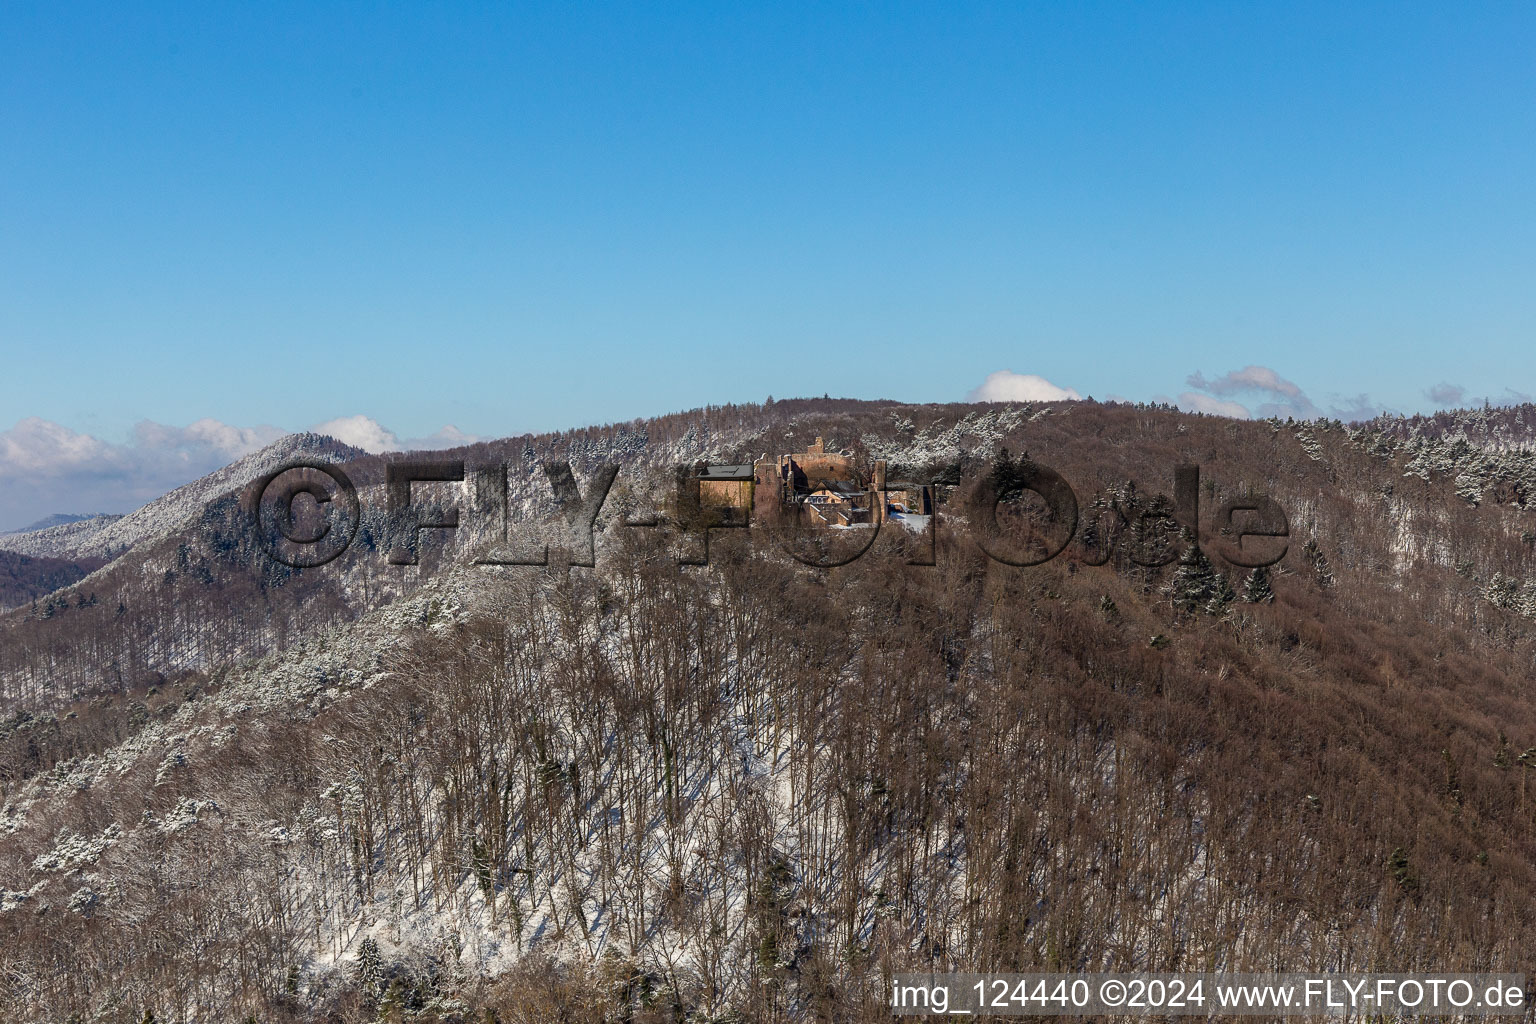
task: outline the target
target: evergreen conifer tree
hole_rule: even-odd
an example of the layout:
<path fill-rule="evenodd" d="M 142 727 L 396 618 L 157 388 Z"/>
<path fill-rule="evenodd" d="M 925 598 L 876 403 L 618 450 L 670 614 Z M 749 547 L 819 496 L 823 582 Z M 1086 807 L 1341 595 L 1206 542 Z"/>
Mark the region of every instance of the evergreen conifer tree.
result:
<path fill-rule="evenodd" d="M 357 967 L 360 983 L 370 991 L 376 991 L 383 977 L 383 962 L 377 941 L 371 936 L 364 939 L 359 947 Z"/>
<path fill-rule="evenodd" d="M 1214 576 L 1214 591 L 1205 604 L 1204 609 L 1207 613 L 1219 617 L 1225 614 L 1227 607 L 1238 598 L 1224 575 L 1212 568 Z"/>
<path fill-rule="evenodd" d="M 1245 580 L 1242 597 L 1246 603 L 1267 603 L 1273 600 L 1274 595 L 1270 584 L 1268 568 L 1263 566 L 1255 567 Z"/>
<path fill-rule="evenodd" d="M 1220 615 L 1235 596 L 1225 577 L 1217 571 L 1195 542 L 1190 539 L 1179 559 L 1178 566 L 1166 590 L 1176 607 L 1188 613 L 1202 608 L 1209 613 Z"/>

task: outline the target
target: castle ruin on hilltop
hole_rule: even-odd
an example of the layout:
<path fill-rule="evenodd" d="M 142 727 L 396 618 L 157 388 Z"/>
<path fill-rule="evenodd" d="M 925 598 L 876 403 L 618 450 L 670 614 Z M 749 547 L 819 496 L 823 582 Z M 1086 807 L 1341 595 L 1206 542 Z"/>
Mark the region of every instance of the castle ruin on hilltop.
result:
<path fill-rule="evenodd" d="M 900 515 L 931 515 L 933 510 L 932 488 L 920 484 L 888 481 L 886 460 L 875 460 L 868 473 L 862 472 L 850 453 L 827 450 L 822 436 L 803 451 L 770 458 L 765 454 L 752 464 L 699 464 L 695 467 L 701 505 L 752 513 L 754 518 L 777 520 L 787 514 L 801 517 L 804 525 L 815 527 L 842 527 L 883 524 L 894 513 Z"/>

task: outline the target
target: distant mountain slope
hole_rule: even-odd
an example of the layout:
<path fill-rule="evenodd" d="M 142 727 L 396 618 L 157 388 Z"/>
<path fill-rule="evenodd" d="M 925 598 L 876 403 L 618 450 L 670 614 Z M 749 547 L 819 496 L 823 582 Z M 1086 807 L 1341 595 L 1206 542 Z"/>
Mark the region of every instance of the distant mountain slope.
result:
<path fill-rule="evenodd" d="M 107 513 L 76 514 L 60 513 L 54 513 L 26 526 L 16 529 L 2 532 L 0 536 L 38 531 L 81 521 L 108 517 Z M 116 515 L 109 518 L 118 518 Z"/>
<path fill-rule="evenodd" d="M 238 489 L 279 463 L 301 456 L 340 461 L 362 457 L 367 453 L 327 436 L 308 433 L 291 434 L 215 472 L 176 489 L 124 516 L 100 516 L 27 533 L 0 536 L 0 549 L 32 556 L 71 559 L 93 558 L 110 559 L 143 542 L 168 534 L 197 517 L 211 500 Z"/>
<path fill-rule="evenodd" d="M 0 610 L 22 606 L 84 578 L 97 565 L 60 559 L 28 556 L 0 550 Z"/>
<path fill-rule="evenodd" d="M 124 516 L 106 514 L 35 529 L 0 535 L 0 549 L 37 557 L 67 558 L 91 544 L 94 538 Z"/>

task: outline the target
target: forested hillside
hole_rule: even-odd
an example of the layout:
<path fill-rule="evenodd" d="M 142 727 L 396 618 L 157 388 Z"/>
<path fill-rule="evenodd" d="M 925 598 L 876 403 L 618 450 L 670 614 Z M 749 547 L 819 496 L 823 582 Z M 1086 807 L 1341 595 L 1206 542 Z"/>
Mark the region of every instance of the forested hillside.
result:
<path fill-rule="evenodd" d="M 460 529 L 437 532 L 414 567 L 384 558 L 384 459 L 328 450 L 358 485 L 364 521 L 356 544 L 329 566 L 291 570 L 256 547 L 236 479 L 208 487 L 200 515 L 139 540 L 87 578 L 0 619 L 0 1000 L 18 1020 L 187 1021 L 884 1020 L 888 977 L 907 970 L 1524 971 L 1536 946 L 1536 724 L 1532 695 L 1536 538 L 1532 407 L 1363 423 L 1237 421 L 1117 404 L 918 406 L 823 400 L 725 407 L 556 435 L 510 439 L 431 457 L 508 465 L 508 519 L 520 530 L 562 522 L 544 464 L 567 460 L 584 488 L 605 463 L 621 469 L 598 521 L 594 568 L 474 565 L 492 527 L 470 497 L 443 484 L 427 498 L 463 507 Z M 867 555 L 833 570 L 796 562 L 764 530 L 716 530 L 707 565 L 680 564 L 676 532 L 624 524 L 668 496 L 675 465 L 801 450 L 815 436 L 940 489 L 934 565 L 919 565 L 923 538 L 883 529 Z M 1056 559 L 1028 568 L 1001 564 L 978 547 L 988 491 L 1029 460 L 1058 471 L 1077 493 L 1077 539 Z M 1267 572 L 1222 562 L 1214 517 L 1223 500 L 1258 491 L 1273 497 L 1290 521 L 1287 555 Z M 1200 466 L 1198 532 L 1162 533 L 1168 557 L 1147 557 L 1146 523 L 1168 523 L 1177 465 Z M 1026 498 L 999 519 L 1019 538 L 1045 518 Z"/>
<path fill-rule="evenodd" d="M 48 595 L 82 579 L 99 561 L 81 562 L 45 557 L 35 558 L 0 550 L 0 611 L 28 604 L 42 598 L 46 601 Z"/>

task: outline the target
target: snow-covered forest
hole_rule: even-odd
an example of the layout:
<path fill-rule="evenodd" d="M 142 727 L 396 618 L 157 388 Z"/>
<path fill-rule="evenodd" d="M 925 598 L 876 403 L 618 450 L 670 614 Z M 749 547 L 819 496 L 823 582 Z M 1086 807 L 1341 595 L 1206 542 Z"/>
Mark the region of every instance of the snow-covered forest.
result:
<path fill-rule="evenodd" d="M 824 400 L 702 410 L 674 417 L 480 446 L 455 456 L 508 461 L 512 518 L 530 528 L 559 517 L 541 464 L 561 457 L 585 480 L 603 463 L 620 463 L 592 569 L 474 566 L 471 524 L 428 545 L 419 566 L 389 566 L 367 521 L 355 551 L 318 570 L 275 567 L 251 548 L 233 482 L 160 507 L 155 526 L 87 578 L 0 621 L 0 999 L 19 1021 L 883 1020 L 889 975 L 906 970 L 1513 970 L 1532 956 L 1536 889 L 1536 714 L 1530 697 L 1535 631 L 1530 407 L 1358 424 L 1228 420 L 1119 404 L 916 406 Z M 912 536 L 893 529 L 860 560 L 831 571 L 803 566 L 751 531 L 719 531 L 708 566 L 681 565 L 667 532 L 624 527 L 627 514 L 666 495 L 672 465 L 786 450 L 816 434 L 940 484 L 936 566 L 910 564 Z M 989 560 L 971 537 L 987 475 L 1025 456 L 1058 470 L 1078 491 L 1078 537 L 1060 558 L 1026 569 Z M 1264 490 L 1286 510 L 1292 535 L 1285 559 L 1262 573 L 1222 563 L 1205 533 L 1223 499 Z M 1200 549 L 1171 536 L 1168 559 L 1137 558 L 1181 463 L 1202 466 Z M 384 464 L 313 440 L 288 447 L 341 459 L 375 508 Z M 1041 513 L 1026 500 L 1015 511 L 1019 530 Z"/>

